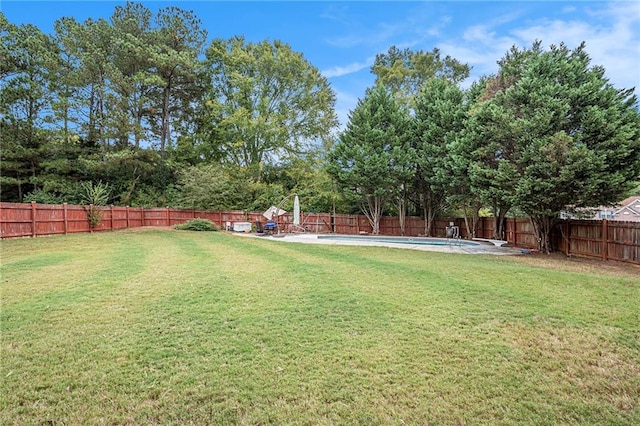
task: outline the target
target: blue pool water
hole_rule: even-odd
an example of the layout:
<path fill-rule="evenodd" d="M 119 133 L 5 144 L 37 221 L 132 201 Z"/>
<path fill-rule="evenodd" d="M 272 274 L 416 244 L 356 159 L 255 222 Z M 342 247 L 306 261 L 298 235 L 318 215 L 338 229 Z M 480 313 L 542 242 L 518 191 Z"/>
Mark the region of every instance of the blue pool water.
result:
<path fill-rule="evenodd" d="M 479 246 L 483 244 L 477 242 L 465 240 L 450 240 L 442 238 L 414 237 L 402 237 L 380 236 L 364 236 L 342 235 L 320 235 L 316 238 L 320 239 L 333 240 L 362 241 L 390 243 L 402 244 L 419 245 L 445 246 L 449 245 L 464 246 Z"/>

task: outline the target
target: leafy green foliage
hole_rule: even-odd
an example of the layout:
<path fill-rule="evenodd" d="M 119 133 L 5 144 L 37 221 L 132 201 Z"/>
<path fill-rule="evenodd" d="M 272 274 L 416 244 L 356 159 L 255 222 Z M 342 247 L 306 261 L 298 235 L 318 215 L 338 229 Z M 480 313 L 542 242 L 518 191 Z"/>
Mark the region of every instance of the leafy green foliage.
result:
<path fill-rule="evenodd" d="M 416 102 L 412 142 L 415 153 L 415 159 L 417 168 L 416 179 L 416 186 L 421 196 L 421 203 L 424 209 L 425 225 L 425 234 L 430 237 L 432 223 L 437 213 L 445 207 L 452 180 L 450 166 L 451 150 L 463 130 L 466 117 L 466 107 L 462 90 L 447 80 L 440 78 L 434 78 L 429 80 L 424 84 Z"/>
<path fill-rule="evenodd" d="M 392 45 L 386 53 L 376 55 L 375 61 L 371 68 L 371 72 L 376 75 L 376 85 L 382 85 L 388 88 L 400 104 L 411 109 L 415 107 L 415 101 L 424 84 L 433 79 L 445 79 L 454 84 L 461 82 L 469 76 L 470 67 L 449 56 L 442 58 L 439 48 L 434 48 L 430 53 L 421 50 L 415 51 L 408 48 L 402 49 Z"/>
<path fill-rule="evenodd" d="M 102 218 L 103 212 L 100 206 L 106 205 L 110 196 L 110 190 L 109 185 L 100 181 L 96 183 L 89 181 L 80 183 L 79 192 L 81 201 L 85 204 L 84 207 L 90 227 L 93 228 L 97 227 L 100 223 Z"/>
<path fill-rule="evenodd" d="M 0 128 L 1 196 L 2 200 L 22 200 L 27 193 L 41 188 L 35 180 L 41 172 L 43 153 L 50 134 L 46 124 L 49 118 L 48 106 L 52 98 L 48 89 L 48 70 L 56 58 L 50 38 L 33 25 L 16 25 L 9 23 L 4 15 L 0 12 L 0 43 L 2 55 L 0 69 Z"/>
<path fill-rule="evenodd" d="M 181 224 L 174 225 L 174 229 L 180 230 L 197 231 L 218 231 L 219 229 L 214 223 L 207 219 L 200 218 L 196 218 Z"/>
<path fill-rule="evenodd" d="M 318 141 L 329 143 L 332 130 L 337 123 L 334 110 L 335 96 L 326 78 L 299 53 L 293 51 L 289 45 L 280 41 L 246 42 L 241 36 L 227 40 L 215 39 L 206 51 L 207 60 L 205 64 L 211 76 L 211 89 L 207 100 L 202 104 L 203 121 L 201 137 L 205 154 L 210 158 L 222 160 L 238 166 L 255 167 L 264 163 L 270 165 L 316 150 Z"/>
<path fill-rule="evenodd" d="M 202 164 L 204 165 L 192 166 L 179 171 L 177 184 L 179 189 L 178 201 L 180 206 L 187 208 L 193 208 L 207 210 L 245 209 L 243 205 L 251 181 L 238 176 L 234 177 L 226 170 L 219 165 L 213 164 Z"/>
<path fill-rule="evenodd" d="M 334 177 L 340 189 L 349 197 L 358 201 L 362 211 L 368 218 L 372 226 L 374 235 L 378 233 L 380 220 L 386 202 L 397 196 L 397 192 L 410 178 L 413 172 L 413 163 L 412 152 L 409 146 L 407 129 L 409 125 L 408 115 L 398 104 L 387 90 L 382 85 L 368 90 L 365 98 L 360 100 L 351 115 L 345 131 L 340 135 L 340 139 L 329 156 L 331 164 L 329 170 Z"/>
<path fill-rule="evenodd" d="M 593 207 L 614 203 L 624 197 L 640 174 L 640 114 L 637 109 L 637 99 L 631 90 L 617 90 L 609 84 L 601 67 L 591 65 L 583 44 L 572 51 L 564 45 L 553 46 L 545 53 L 537 42 L 530 50 L 522 51 L 513 48 L 501 62 L 501 73 L 494 81 L 499 85 L 487 86 L 487 100 L 478 106 L 470 131 L 475 134 L 477 162 L 470 167 L 477 186 L 490 194 L 493 188 L 499 188 L 497 195 L 501 201 L 518 207 L 532 218 L 543 251 L 551 251 L 550 232 L 561 210 L 572 208 Z"/>
<path fill-rule="evenodd" d="M 83 164 L 92 180 L 98 181 L 109 182 L 112 189 L 113 202 L 121 205 L 140 206 L 167 206 L 169 201 L 174 201 L 171 193 L 176 180 L 176 164 L 162 158 L 160 153 L 152 149 L 143 149 L 127 148 L 127 149 L 111 151 L 99 157 L 95 156 L 84 158 Z M 145 205 L 144 200 L 148 200 L 149 204 Z"/>

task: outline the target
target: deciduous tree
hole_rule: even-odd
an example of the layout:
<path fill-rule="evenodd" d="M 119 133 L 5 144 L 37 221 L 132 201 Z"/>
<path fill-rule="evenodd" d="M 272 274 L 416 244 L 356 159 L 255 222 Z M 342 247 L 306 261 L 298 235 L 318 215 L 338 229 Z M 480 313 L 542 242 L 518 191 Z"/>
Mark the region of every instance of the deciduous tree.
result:
<path fill-rule="evenodd" d="M 431 52 L 419 50 L 415 51 L 409 48 L 401 49 L 393 45 L 386 53 L 376 55 L 375 61 L 371 68 L 371 72 L 376 75 L 376 83 L 387 87 L 401 104 L 412 109 L 415 105 L 415 100 L 424 83 L 430 79 L 435 78 L 445 79 L 456 84 L 467 78 L 471 70 L 469 66 L 448 55 L 443 58 L 439 49 L 435 47 Z"/>
<path fill-rule="evenodd" d="M 326 79 L 300 53 L 294 52 L 288 44 L 279 41 L 247 42 L 241 36 L 227 40 L 215 39 L 206 51 L 206 66 L 211 76 L 211 92 L 203 106 L 203 125 L 201 131 L 201 141 L 210 158 L 217 158 L 233 164 L 254 169 L 256 179 L 260 178 L 260 164 L 275 164 L 292 156 L 298 156 L 330 143 L 332 132 L 337 122 L 334 110 L 335 96 Z"/>

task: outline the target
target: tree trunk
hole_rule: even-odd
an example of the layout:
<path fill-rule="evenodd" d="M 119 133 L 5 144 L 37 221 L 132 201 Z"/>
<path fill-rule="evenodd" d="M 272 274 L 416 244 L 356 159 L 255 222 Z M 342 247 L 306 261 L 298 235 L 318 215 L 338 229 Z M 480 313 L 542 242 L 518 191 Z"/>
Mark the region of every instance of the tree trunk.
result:
<path fill-rule="evenodd" d="M 372 228 L 372 234 L 377 235 L 379 234 L 379 229 L 380 219 L 382 215 L 382 209 L 383 201 L 381 197 L 375 196 L 367 197 L 366 204 L 362 202 L 361 209 L 369 221 Z"/>
<path fill-rule="evenodd" d="M 531 216 L 531 222 L 534 228 L 534 232 L 538 242 L 538 250 L 543 253 L 550 254 L 553 250 L 551 242 L 551 232 L 557 220 L 556 216 Z"/>
<path fill-rule="evenodd" d="M 406 199 L 403 193 L 402 195 L 398 197 L 396 202 L 397 204 L 399 224 L 401 233 L 402 237 L 405 235 L 406 227 Z"/>
<path fill-rule="evenodd" d="M 466 203 L 463 203 L 463 215 L 465 226 L 466 231 L 466 235 L 471 237 L 472 239 L 474 236 L 472 233 L 471 228 L 469 222 Z"/>
<path fill-rule="evenodd" d="M 505 240 L 505 218 L 509 208 L 497 207 L 494 210 L 494 234 L 492 238 L 498 240 Z"/>
<path fill-rule="evenodd" d="M 473 212 L 472 233 L 474 239 L 478 236 L 478 228 L 480 219 L 479 212 L 481 206 L 479 201 L 474 201 L 473 206 Z"/>
<path fill-rule="evenodd" d="M 425 236 L 429 237 L 433 236 L 432 235 L 433 222 L 435 217 L 435 208 L 434 210 L 431 194 L 425 192 L 422 197 L 423 201 L 423 212 L 425 223 Z"/>
<path fill-rule="evenodd" d="M 163 94 L 162 119 L 161 134 L 161 144 L 160 148 L 162 157 L 165 158 L 165 150 L 168 144 L 170 135 L 169 102 L 170 98 L 171 86 L 171 79 L 168 80 L 167 85 L 164 89 Z"/>
<path fill-rule="evenodd" d="M 424 233 L 425 231 L 425 236 L 430 237 L 432 236 L 433 216 L 433 210 L 430 204 L 425 204 L 423 207 L 423 213 L 425 222 L 425 226 Z"/>

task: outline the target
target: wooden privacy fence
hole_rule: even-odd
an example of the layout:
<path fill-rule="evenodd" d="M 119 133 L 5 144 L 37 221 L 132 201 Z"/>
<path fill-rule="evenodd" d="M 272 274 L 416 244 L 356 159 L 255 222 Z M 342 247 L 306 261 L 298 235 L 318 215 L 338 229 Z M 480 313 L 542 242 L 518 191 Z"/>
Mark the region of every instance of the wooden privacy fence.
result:
<path fill-rule="evenodd" d="M 0 201 L 0 238 L 31 237 L 123 229 L 153 226 L 165 227 L 183 223 L 195 218 L 201 218 L 210 220 L 223 228 L 236 222 L 266 222 L 265 218 L 258 212 L 228 211 L 220 212 L 191 209 L 161 208 L 142 208 L 107 206 L 99 208 L 102 213 L 100 224 L 92 229 L 89 225 L 85 206 L 63 204 L 59 205 L 5 203 Z M 302 226 L 307 232 L 324 233 L 331 232 L 331 214 L 302 213 Z M 279 226 L 288 231 L 301 230 L 293 226 L 293 215 L 288 213 L 278 218 Z"/>
<path fill-rule="evenodd" d="M 0 238 L 31 237 L 154 226 L 165 227 L 183 223 L 194 218 L 208 219 L 224 228 L 236 222 L 265 222 L 265 218 L 258 212 L 229 211 L 219 212 L 190 209 L 162 208 L 139 208 L 110 206 L 101 207 L 102 217 L 99 225 L 91 230 L 88 222 L 85 207 L 65 204 L 59 205 L 0 203 Z M 554 248 L 569 255 L 573 255 L 640 264 L 640 223 L 636 222 L 566 220 L 560 222 L 554 230 L 553 239 Z M 356 215 L 302 212 L 300 227 L 293 226 L 293 214 L 287 213 L 278 218 L 279 227 L 286 231 L 303 231 L 315 233 L 369 234 L 373 229 L 364 215 Z M 505 225 L 505 240 L 518 247 L 535 248 L 537 243 L 531 222 L 528 218 L 507 218 Z M 432 234 L 443 238 L 450 222 L 459 227 L 462 238 L 468 238 L 463 219 L 435 219 Z M 398 218 L 384 216 L 380 224 L 380 234 L 402 236 Z M 405 236 L 419 236 L 424 234 L 424 220 L 419 217 L 407 217 L 405 223 Z M 480 218 L 477 238 L 491 238 L 493 234 L 494 218 Z"/>
<path fill-rule="evenodd" d="M 640 264 L 640 222 L 633 222 L 585 220 L 565 220 L 557 225 L 554 234 L 554 247 L 558 250 L 569 255 L 589 257 L 628 262 Z"/>

